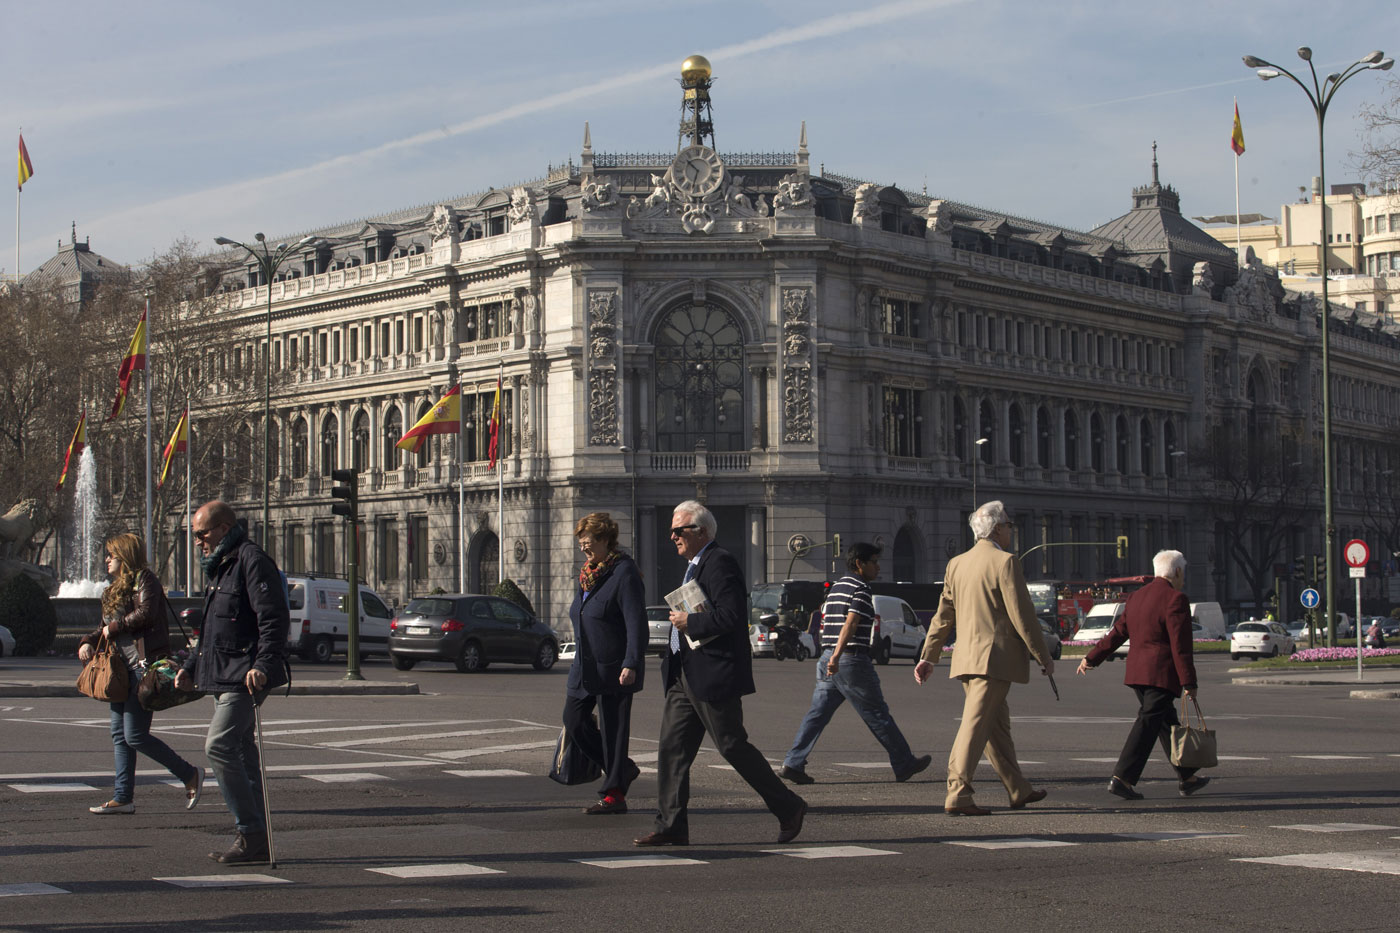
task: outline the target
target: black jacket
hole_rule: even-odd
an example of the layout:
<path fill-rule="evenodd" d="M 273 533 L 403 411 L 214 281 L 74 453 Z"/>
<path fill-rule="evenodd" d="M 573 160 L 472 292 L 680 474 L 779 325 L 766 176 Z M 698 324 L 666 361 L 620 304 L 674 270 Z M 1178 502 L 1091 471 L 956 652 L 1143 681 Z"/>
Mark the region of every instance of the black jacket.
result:
<path fill-rule="evenodd" d="M 111 625 L 117 635 L 130 635 L 134 640 L 138 654 L 149 664 L 170 654 L 171 644 L 164 592 L 156 575 L 148 568 L 144 568 L 138 573 L 132 597 L 120 610 L 121 616 Z M 78 643 L 96 646 L 101 634 L 101 628 L 84 636 Z"/>
<path fill-rule="evenodd" d="M 668 689 L 684 669 L 688 685 L 700 700 L 719 704 L 755 692 L 752 670 L 752 656 L 748 633 L 747 590 L 742 570 L 734 556 L 716 544 L 710 544 L 701 555 L 695 580 L 707 597 L 708 611 L 689 615 L 687 634 L 698 641 L 717 636 L 694 651 L 682 637 L 680 655 L 667 654 L 661 671 Z"/>
<path fill-rule="evenodd" d="M 631 557 L 624 555 L 584 601 L 581 588 L 576 594 L 570 613 L 575 635 L 576 657 L 569 672 L 567 688 L 571 696 L 635 693 L 642 689 L 648 633 L 644 588 L 636 565 Z M 631 668 L 637 674 L 634 683 L 625 687 L 617 682 L 623 668 Z"/>
<path fill-rule="evenodd" d="M 273 562 L 253 540 L 245 539 L 226 555 L 211 574 L 205 595 L 203 620 L 198 649 L 184 665 L 200 690 L 213 693 L 246 689 L 244 678 L 253 667 L 266 675 L 268 690 L 287 683 L 285 652 L 289 615 L 283 578 Z"/>

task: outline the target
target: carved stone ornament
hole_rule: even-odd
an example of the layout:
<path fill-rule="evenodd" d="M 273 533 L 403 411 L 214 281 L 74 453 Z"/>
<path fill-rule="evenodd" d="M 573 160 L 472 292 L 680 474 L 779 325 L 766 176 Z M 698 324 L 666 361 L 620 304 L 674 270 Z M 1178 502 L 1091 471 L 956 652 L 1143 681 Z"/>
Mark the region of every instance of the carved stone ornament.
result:
<path fill-rule="evenodd" d="M 719 216 L 742 218 L 767 216 L 768 203 L 760 197 L 756 207 L 743 187 L 744 179 L 730 175 L 716 152 L 706 146 L 690 146 L 680 152 L 666 173 L 651 175 L 652 189 L 644 201 L 631 200 L 627 209 L 628 219 L 637 220 L 664 217 L 679 217 L 682 227 L 687 233 L 706 234 L 712 231 Z"/>
<path fill-rule="evenodd" d="M 614 290 L 595 290 L 588 293 L 588 344 L 590 356 L 588 378 L 589 408 L 589 445 L 614 446 L 619 443 L 616 356 L 616 345 L 618 292 Z"/>
<path fill-rule="evenodd" d="M 1213 271 L 1210 263 L 1203 261 L 1195 263 L 1193 267 L 1193 294 L 1209 297 L 1212 293 L 1215 285 Z"/>
<path fill-rule="evenodd" d="M 589 374 L 589 434 L 588 443 L 593 446 L 614 446 L 618 445 L 617 412 L 617 375 L 614 369 L 596 369 Z"/>
<path fill-rule="evenodd" d="M 810 443 L 813 439 L 812 387 L 810 326 L 811 292 L 808 288 L 795 287 L 782 289 L 783 339 L 783 441 L 787 443 Z"/>
<path fill-rule="evenodd" d="M 953 228 L 953 219 L 951 206 L 945 201 L 940 199 L 935 199 L 926 207 L 925 214 L 928 229 L 941 234 L 950 234 Z"/>
<path fill-rule="evenodd" d="M 447 559 L 447 548 L 442 542 L 438 542 L 433 545 L 433 559 L 436 564 L 440 566 L 445 564 Z"/>
<path fill-rule="evenodd" d="M 804 173 L 792 173 L 782 178 L 778 184 L 778 190 L 773 201 L 774 212 L 779 216 L 802 214 L 809 215 L 814 212 L 814 202 L 810 195 L 808 176 Z"/>
<path fill-rule="evenodd" d="M 1255 257 L 1251 246 L 1245 255 L 1247 261 L 1235 283 L 1226 289 L 1223 298 L 1226 303 L 1236 305 L 1254 319 L 1264 319 L 1275 313 L 1273 287 L 1277 282 L 1277 276 Z"/>
<path fill-rule="evenodd" d="M 808 351 L 810 346 L 809 333 L 810 329 L 809 310 L 811 297 L 810 291 L 804 288 L 785 288 L 783 294 L 784 361 L 786 366 L 809 366 Z"/>
<path fill-rule="evenodd" d="M 589 293 L 588 320 L 590 354 L 595 364 L 612 362 L 616 345 L 617 292 L 613 291 L 594 291 Z"/>
<path fill-rule="evenodd" d="M 434 240 L 449 237 L 455 239 L 457 234 L 457 221 L 455 209 L 448 205 L 438 205 L 434 208 L 429 225 L 430 233 Z"/>
<path fill-rule="evenodd" d="M 811 369 L 788 368 L 784 374 L 784 429 L 783 442 L 788 443 L 811 443 L 813 439 L 812 420 Z"/>
<path fill-rule="evenodd" d="M 594 176 L 589 176 L 582 181 L 581 188 L 581 208 L 586 213 L 601 213 L 617 207 L 619 203 L 615 188 L 611 182 Z"/>
<path fill-rule="evenodd" d="M 518 537 L 513 543 L 513 554 L 514 558 L 517 563 L 523 563 L 526 559 L 528 555 L 528 549 L 526 541 Z"/>
<path fill-rule="evenodd" d="M 538 225 L 538 219 L 535 202 L 535 193 L 524 187 L 517 187 L 512 191 L 511 200 L 507 213 L 511 227 L 532 226 Z"/>
<path fill-rule="evenodd" d="M 870 183 L 863 183 L 855 190 L 852 223 L 858 226 L 873 226 L 878 228 L 880 224 L 881 212 L 877 196 L 877 186 Z"/>

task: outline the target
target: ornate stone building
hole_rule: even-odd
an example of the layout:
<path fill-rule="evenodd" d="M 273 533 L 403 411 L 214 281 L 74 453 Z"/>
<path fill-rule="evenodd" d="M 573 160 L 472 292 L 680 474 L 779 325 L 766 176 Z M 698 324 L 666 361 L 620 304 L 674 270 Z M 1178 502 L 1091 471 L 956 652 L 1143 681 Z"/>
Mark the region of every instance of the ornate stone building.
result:
<path fill-rule="evenodd" d="M 286 568 L 342 572 L 345 531 L 331 513 L 329 470 L 349 466 L 361 472 L 361 573 L 390 600 L 458 586 L 460 545 L 466 589 L 477 592 L 497 580 L 499 559 L 549 622 L 564 629 L 579 560 L 571 529 L 585 512 L 611 511 L 642 566 L 652 602 L 679 582 L 682 567 L 666 537 L 673 504 L 690 496 L 706 500 L 752 581 L 823 575 L 832 565 L 824 547 L 794 557 L 800 543 L 868 539 L 885 545 L 887 577 L 931 581 L 969 540 L 965 520 L 975 498 L 1004 498 L 1017 518 L 1020 548 L 1054 543 L 1028 559 L 1028 574 L 1081 580 L 1146 569 L 1155 549 L 1176 545 L 1189 555 L 1191 592 L 1199 599 L 1246 596 L 1216 522 L 1210 448 L 1215 431 L 1317 433 L 1319 421 L 1317 305 L 1281 289 L 1274 271 L 1257 264 L 1238 271 L 1233 254 L 1180 217 L 1176 193 L 1156 180 L 1134 192 L 1131 213 L 1088 234 L 812 169 L 804 124 L 794 153 L 716 153 L 708 143 L 708 68 L 687 70 L 681 136 L 675 153 L 596 153 L 585 124 L 581 159 L 527 184 L 321 230 L 270 283 L 235 253 L 220 254 L 228 315 L 247 332 L 242 358 L 260 360 L 268 291 L 272 290 L 275 432 L 272 550 Z M 1400 344 L 1386 333 L 1348 334 L 1344 322 L 1333 340 L 1338 432 L 1347 479 L 1338 498 L 1339 520 L 1360 527 L 1366 497 L 1398 464 Z M 463 458 L 453 437 L 434 437 L 419 455 L 403 455 L 394 441 L 457 382 L 464 398 Z M 499 375 L 503 383 L 502 502 L 487 460 L 487 423 Z M 202 492 L 228 494 L 256 526 L 261 485 Z M 1290 527 L 1285 549 L 1316 550 L 1318 518 Z M 1122 534 L 1131 542 L 1126 560 L 1097 544 Z"/>

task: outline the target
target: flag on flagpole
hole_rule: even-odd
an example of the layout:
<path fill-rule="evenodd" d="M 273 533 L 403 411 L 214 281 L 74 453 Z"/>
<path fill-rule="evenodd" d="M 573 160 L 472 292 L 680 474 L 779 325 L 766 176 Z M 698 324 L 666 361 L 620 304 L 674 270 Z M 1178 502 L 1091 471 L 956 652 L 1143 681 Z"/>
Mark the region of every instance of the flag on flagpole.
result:
<path fill-rule="evenodd" d="M 498 377 L 492 413 L 489 425 L 489 468 L 494 470 L 497 464 L 499 447 L 500 410 L 501 404 L 501 381 Z"/>
<path fill-rule="evenodd" d="M 428 435 L 456 433 L 460 431 L 461 416 L 460 385 L 454 385 L 451 390 L 408 431 L 398 441 L 395 446 L 411 453 L 416 453 L 420 450 Z"/>
<path fill-rule="evenodd" d="M 122 414 L 129 389 L 132 375 L 136 370 L 146 370 L 146 315 L 143 311 L 120 367 L 118 375 L 119 384 L 117 394 L 108 420 L 115 420 Z"/>
<path fill-rule="evenodd" d="M 188 410 L 185 409 L 163 453 L 163 462 L 157 488 L 162 488 L 169 474 L 170 467 L 176 454 L 187 452 L 189 435 L 188 430 Z"/>
<path fill-rule="evenodd" d="M 1245 151 L 1245 144 L 1241 121 L 1238 108 L 1238 103 L 1235 104 L 1233 125 L 1230 144 L 1232 149 L 1237 156 L 1242 155 Z"/>
<path fill-rule="evenodd" d="M 63 466 L 60 477 L 55 486 L 55 491 L 60 490 L 64 485 L 70 466 L 75 459 L 80 458 L 86 442 L 86 427 L 85 423 L 86 415 L 85 410 L 81 413 L 79 421 L 66 452 Z"/>
<path fill-rule="evenodd" d="M 18 186 L 21 191 L 23 185 L 34 173 L 32 163 L 28 152 L 24 142 L 22 134 L 20 134 L 18 145 Z"/>

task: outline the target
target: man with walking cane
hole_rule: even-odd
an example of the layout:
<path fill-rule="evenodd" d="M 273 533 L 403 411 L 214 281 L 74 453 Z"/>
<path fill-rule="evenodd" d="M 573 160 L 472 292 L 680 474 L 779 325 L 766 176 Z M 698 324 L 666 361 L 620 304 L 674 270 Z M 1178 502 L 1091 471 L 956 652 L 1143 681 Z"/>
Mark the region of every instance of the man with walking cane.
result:
<path fill-rule="evenodd" d="M 270 690 L 287 682 L 285 643 L 289 617 L 284 585 L 276 565 L 249 536 L 228 504 L 216 500 L 203 505 L 192 518 L 192 530 L 203 554 L 201 565 L 207 578 L 202 629 L 197 651 L 187 660 L 175 679 L 176 689 L 200 689 L 215 696 L 216 706 L 207 734 L 205 751 L 226 803 L 235 820 L 236 836 L 228 851 L 210 853 L 210 858 L 222 863 L 274 863 L 267 809 L 267 795 L 260 754 L 261 732 L 258 708 Z"/>

